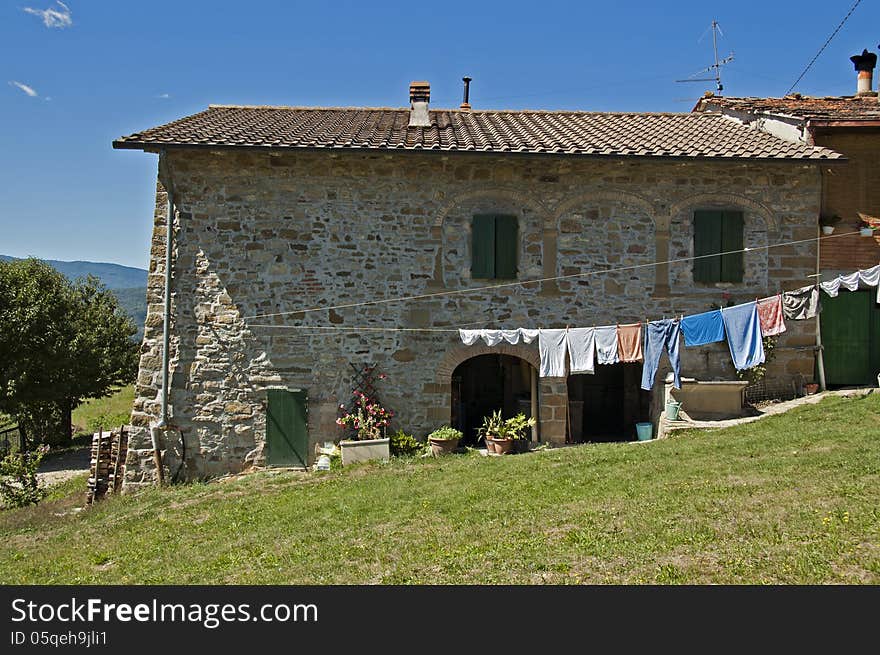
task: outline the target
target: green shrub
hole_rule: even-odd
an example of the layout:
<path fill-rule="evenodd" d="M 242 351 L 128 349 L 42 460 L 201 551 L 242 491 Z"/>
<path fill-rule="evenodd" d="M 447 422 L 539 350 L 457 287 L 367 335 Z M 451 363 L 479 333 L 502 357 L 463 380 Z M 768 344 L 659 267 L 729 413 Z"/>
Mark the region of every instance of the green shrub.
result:
<path fill-rule="evenodd" d="M 463 438 L 462 432 L 449 426 L 442 426 L 428 435 L 428 437 L 437 440 L 454 440 Z"/>
<path fill-rule="evenodd" d="M 36 473 L 42 459 L 49 449 L 47 445 L 41 445 L 35 450 L 30 452 L 9 454 L 0 461 L 0 497 L 8 506 L 19 507 L 38 503 L 46 494 L 46 489 L 40 485 Z"/>
<path fill-rule="evenodd" d="M 424 444 L 420 442 L 412 435 L 407 434 L 401 429 L 390 436 L 390 441 L 389 445 L 391 454 L 395 456 L 399 456 L 414 455 L 420 453 L 424 448 Z"/>

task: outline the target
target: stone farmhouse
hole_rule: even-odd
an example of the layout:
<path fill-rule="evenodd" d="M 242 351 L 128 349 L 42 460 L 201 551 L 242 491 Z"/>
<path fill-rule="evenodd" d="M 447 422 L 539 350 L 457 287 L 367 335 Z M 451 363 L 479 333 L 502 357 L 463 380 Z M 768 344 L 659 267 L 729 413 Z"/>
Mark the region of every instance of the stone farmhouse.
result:
<path fill-rule="evenodd" d="M 818 264 L 816 239 L 825 175 L 846 159 L 834 150 L 769 134 L 716 112 L 673 114 L 473 110 L 467 102 L 457 109 L 430 108 L 430 86 L 412 83 L 409 108 L 351 108 L 221 106 L 116 140 L 113 147 L 159 153 L 158 177 L 146 320 L 126 476 L 128 486 L 155 480 L 154 448 L 163 451 L 165 476 L 189 479 L 240 471 L 252 465 L 305 465 L 313 461 L 315 444 L 338 438 L 337 409 L 350 398 L 355 369 L 369 363 L 387 376 L 377 387 L 383 404 L 396 412 L 395 426 L 421 436 L 444 423 L 459 426 L 470 441 L 481 417 L 497 407 L 509 415 L 522 408 L 539 418 L 534 437 L 545 443 L 630 437 L 636 421 L 656 420 L 664 401 L 665 355 L 652 392 L 639 390 L 640 363 L 597 367 L 596 375 L 540 378 L 537 345 L 464 346 L 457 327 L 538 328 L 622 324 L 704 311 L 809 284 Z M 770 377 L 814 376 L 815 321 L 791 322 L 767 371 Z M 726 344 L 682 349 L 682 374 L 701 380 L 737 380 Z M 700 252 L 747 251 L 694 263 L 695 244 Z"/>
<path fill-rule="evenodd" d="M 839 216 L 835 229 L 837 236 L 820 241 L 819 268 L 823 280 L 874 266 L 880 262 L 880 230 L 867 239 L 857 233 L 862 216 L 869 216 L 880 227 L 880 104 L 873 86 L 873 73 L 878 59 L 875 54 L 866 51 L 850 58 L 855 68 L 856 93 L 851 96 L 810 97 L 795 93 L 781 98 L 731 97 L 703 97 L 693 111 L 718 113 L 791 142 L 828 148 L 845 155 L 847 162 L 844 166 L 820 167 L 822 178 L 821 214 L 827 217 Z M 876 384 L 880 365 L 880 310 L 871 291 L 865 289 L 854 293 L 844 293 L 835 298 L 822 297 L 823 311 L 821 315 L 821 336 L 826 383 L 831 386 Z"/>

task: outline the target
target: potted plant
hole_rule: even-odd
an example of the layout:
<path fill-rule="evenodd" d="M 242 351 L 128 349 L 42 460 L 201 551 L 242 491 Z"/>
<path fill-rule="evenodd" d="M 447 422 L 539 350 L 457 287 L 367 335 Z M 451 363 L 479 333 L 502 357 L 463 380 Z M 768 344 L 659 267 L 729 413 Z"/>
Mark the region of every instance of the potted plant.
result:
<path fill-rule="evenodd" d="M 819 219 L 819 223 L 823 234 L 832 234 L 835 226 L 842 218 L 836 214 L 830 215 L 822 214 Z"/>
<path fill-rule="evenodd" d="M 454 452 L 458 445 L 459 441 L 463 436 L 461 431 L 446 425 L 445 425 L 428 434 L 428 440 L 431 446 L 432 453 L 435 457 Z"/>
<path fill-rule="evenodd" d="M 355 401 L 353 409 L 346 411 L 344 405 L 339 405 L 343 413 L 336 420 L 337 425 L 356 430 L 353 438 L 339 441 L 343 466 L 354 463 L 374 459 L 378 459 L 386 461 L 390 459 L 390 439 L 384 437 L 384 431 L 393 416 L 393 412 L 389 411 L 360 391 L 353 391 Z"/>
<path fill-rule="evenodd" d="M 485 440 L 489 454 L 504 454 L 498 450 L 499 444 L 508 446 L 508 451 L 512 444 L 512 439 L 505 439 L 507 430 L 506 423 L 501 414 L 501 410 L 497 410 L 490 415 L 483 418 L 483 424 L 477 431 Z"/>
<path fill-rule="evenodd" d="M 859 222 L 860 235 L 864 237 L 868 237 L 873 236 L 874 227 L 871 223 L 863 219 Z"/>
<path fill-rule="evenodd" d="M 513 438 L 513 448 L 515 452 L 519 453 L 528 451 L 528 446 L 529 436 L 526 431 L 534 426 L 537 423 L 534 417 L 527 418 L 522 412 L 506 421 L 507 433 Z"/>

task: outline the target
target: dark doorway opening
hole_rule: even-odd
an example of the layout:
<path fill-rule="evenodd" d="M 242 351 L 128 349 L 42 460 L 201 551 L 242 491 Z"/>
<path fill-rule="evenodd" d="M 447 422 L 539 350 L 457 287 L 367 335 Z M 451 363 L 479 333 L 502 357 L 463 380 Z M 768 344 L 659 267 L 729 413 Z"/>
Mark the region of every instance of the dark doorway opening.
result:
<path fill-rule="evenodd" d="M 627 441 L 636 439 L 636 423 L 649 421 L 650 393 L 640 389 L 643 364 L 635 363 L 611 365 L 597 365 L 595 375 L 581 374 L 568 376 L 569 414 L 569 433 L 573 443 L 591 442 Z"/>
<path fill-rule="evenodd" d="M 531 379 L 533 367 L 523 359 L 511 355 L 489 354 L 474 357 L 460 364 L 452 374 L 452 426 L 462 431 L 463 435 L 462 445 L 476 446 L 481 438 L 476 431 L 483 424 L 483 418 L 500 409 L 504 418 L 509 418 L 521 412 L 527 416 L 531 417 Z"/>

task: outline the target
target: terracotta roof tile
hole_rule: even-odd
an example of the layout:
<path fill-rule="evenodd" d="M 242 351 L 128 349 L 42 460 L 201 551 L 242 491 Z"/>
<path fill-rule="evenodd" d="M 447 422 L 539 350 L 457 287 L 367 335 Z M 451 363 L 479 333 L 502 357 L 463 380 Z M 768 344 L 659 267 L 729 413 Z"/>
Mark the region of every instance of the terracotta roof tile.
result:
<path fill-rule="evenodd" d="M 845 96 L 813 97 L 794 94 L 780 98 L 738 97 L 715 97 L 701 98 L 694 110 L 699 111 L 724 109 L 743 112 L 772 114 L 797 118 L 805 120 L 840 121 L 880 121 L 880 103 L 877 96 Z"/>
<path fill-rule="evenodd" d="M 716 114 L 602 113 L 559 111 L 486 111 L 430 110 L 431 127 L 408 127 L 409 110 L 388 108 L 322 108 L 211 106 L 206 111 L 115 140 L 114 147 L 153 150 L 168 147 L 220 147 L 299 148 L 460 151 L 537 153 L 621 157 L 676 157 L 726 159 L 824 160 L 843 158 L 837 153 L 827 149 L 788 142 L 766 133 L 740 125 L 737 121 Z"/>

